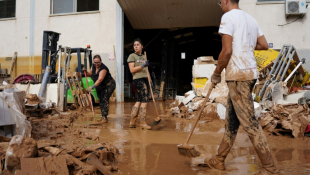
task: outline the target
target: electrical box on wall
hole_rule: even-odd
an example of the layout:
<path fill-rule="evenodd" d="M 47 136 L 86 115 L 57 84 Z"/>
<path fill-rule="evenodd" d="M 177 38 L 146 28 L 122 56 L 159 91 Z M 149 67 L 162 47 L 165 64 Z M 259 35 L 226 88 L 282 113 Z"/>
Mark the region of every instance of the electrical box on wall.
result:
<path fill-rule="evenodd" d="M 306 13 L 307 7 L 306 0 L 285 0 L 285 13 L 286 17 L 290 15 L 305 15 Z"/>

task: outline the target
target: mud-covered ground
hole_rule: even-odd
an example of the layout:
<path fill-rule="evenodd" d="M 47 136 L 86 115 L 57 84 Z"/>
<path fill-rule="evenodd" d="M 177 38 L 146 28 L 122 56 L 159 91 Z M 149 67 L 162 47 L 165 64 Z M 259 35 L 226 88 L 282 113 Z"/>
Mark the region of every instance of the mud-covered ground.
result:
<path fill-rule="evenodd" d="M 119 167 L 119 171 L 113 174 L 139 174 L 143 175 L 147 174 L 154 175 L 167 174 L 171 175 L 188 174 L 212 174 L 216 175 L 233 174 L 239 175 L 242 174 L 255 174 L 259 172 L 261 164 L 247 135 L 243 129 L 240 129 L 235 143 L 226 161 L 226 171 L 222 172 L 199 166 L 195 166 L 197 159 L 192 159 L 178 155 L 177 145 L 185 142 L 192 125 L 193 120 L 180 119 L 173 117 L 169 117 L 166 109 L 170 102 L 163 102 L 157 103 L 160 115 L 165 115 L 162 122 L 160 123 L 151 130 L 143 130 L 139 128 L 129 128 L 130 112 L 134 103 L 130 102 L 125 103 L 111 104 L 110 108 L 109 122 L 100 127 L 92 128 L 87 127 L 88 120 L 81 118 L 75 124 L 82 131 L 86 133 L 91 133 L 94 137 L 98 137 L 100 141 L 105 141 L 117 147 L 120 152 L 117 161 Z M 294 138 L 289 134 L 284 136 L 267 135 L 267 138 L 275 160 L 276 164 L 283 174 L 310 174 L 310 137 Z M 200 121 L 199 122 L 189 143 L 197 145 L 200 152 L 209 155 L 215 154 L 224 132 L 224 122 L 219 120 L 213 120 L 212 122 Z M 147 123 L 151 124 L 156 116 L 155 108 L 150 101 L 147 108 Z M 100 114 L 99 107 L 95 107 L 96 113 Z M 84 114 L 87 116 L 92 114 Z"/>
<path fill-rule="evenodd" d="M 109 122 L 100 126 L 89 126 L 93 119 L 91 111 L 81 111 L 81 115 L 73 116 L 68 120 L 74 120 L 72 127 L 65 125 L 71 125 L 66 117 L 59 116 L 54 119 L 59 121 L 59 126 L 52 126 L 47 122 L 46 127 L 50 127 L 55 132 L 46 131 L 47 128 L 37 129 L 33 136 L 37 140 L 43 139 L 53 140 L 56 142 L 63 142 L 88 146 L 89 145 L 105 142 L 115 146 L 119 152 L 116 159 L 119 170 L 113 172 L 113 174 L 158 175 L 179 175 L 198 174 L 196 175 L 209 174 L 219 175 L 232 174 L 240 175 L 247 174 L 255 174 L 259 172 L 261 164 L 255 152 L 247 135 L 243 129 L 240 129 L 235 143 L 226 161 L 226 171 L 217 171 L 201 166 L 196 166 L 197 160 L 178 155 L 177 145 L 184 143 L 195 120 L 188 120 L 169 116 L 166 108 L 170 102 L 161 102 L 157 103 L 160 115 L 164 115 L 162 121 L 151 130 L 143 130 L 137 126 L 137 128 L 129 128 L 130 112 L 134 102 L 125 102 L 127 103 L 110 104 L 110 115 L 108 116 Z M 283 174 L 310 174 L 310 137 L 294 138 L 289 134 L 284 136 L 267 135 L 267 138 L 275 160 L 276 164 Z M 190 144 L 197 145 L 199 151 L 207 156 L 215 154 L 224 132 L 224 122 L 220 120 L 215 120 L 209 122 L 201 120 L 198 124 L 190 141 Z M 151 124 L 156 116 L 155 108 L 150 101 L 147 108 L 147 123 Z M 95 113 L 100 114 L 99 106 L 95 106 Z M 140 120 L 137 120 L 138 125 Z M 58 127 L 62 125 L 65 127 Z"/>

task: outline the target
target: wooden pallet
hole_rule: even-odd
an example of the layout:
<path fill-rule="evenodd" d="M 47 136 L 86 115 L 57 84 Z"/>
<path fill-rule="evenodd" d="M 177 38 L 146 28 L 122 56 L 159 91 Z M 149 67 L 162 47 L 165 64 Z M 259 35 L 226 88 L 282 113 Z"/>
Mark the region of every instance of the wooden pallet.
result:
<path fill-rule="evenodd" d="M 55 108 L 50 108 L 52 109 L 45 109 L 47 110 L 41 109 L 27 110 L 27 108 L 25 113 L 26 117 L 41 117 L 45 114 L 51 114 L 51 115 L 55 114 Z"/>
<path fill-rule="evenodd" d="M 81 73 L 79 72 L 74 73 L 70 72 L 67 72 L 66 74 L 66 78 L 70 89 L 74 98 L 74 102 L 76 107 L 78 108 L 79 107 L 91 108 L 90 102 L 88 96 L 87 98 L 87 93 L 85 89 L 81 87 L 84 87 L 82 80 Z"/>

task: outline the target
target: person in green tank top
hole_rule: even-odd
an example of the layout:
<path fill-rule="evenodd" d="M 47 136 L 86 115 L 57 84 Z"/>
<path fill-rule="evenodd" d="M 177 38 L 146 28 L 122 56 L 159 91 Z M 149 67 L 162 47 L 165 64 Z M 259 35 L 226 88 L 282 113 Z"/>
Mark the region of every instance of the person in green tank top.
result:
<path fill-rule="evenodd" d="M 129 66 L 130 72 L 132 73 L 133 77 L 133 84 L 134 86 L 137 90 L 137 100 L 135 104 L 132 109 L 131 116 L 130 124 L 129 127 L 131 128 L 135 128 L 136 126 L 136 119 L 138 115 L 139 114 L 140 114 L 141 120 L 140 126 L 142 129 L 146 129 L 150 130 L 151 126 L 147 125 L 146 122 L 146 107 L 149 100 L 148 97 L 148 82 L 147 67 L 149 64 L 145 57 L 142 53 L 143 45 L 142 40 L 138 38 L 134 40 L 133 45 L 135 53 L 130 54 L 127 61 Z"/>

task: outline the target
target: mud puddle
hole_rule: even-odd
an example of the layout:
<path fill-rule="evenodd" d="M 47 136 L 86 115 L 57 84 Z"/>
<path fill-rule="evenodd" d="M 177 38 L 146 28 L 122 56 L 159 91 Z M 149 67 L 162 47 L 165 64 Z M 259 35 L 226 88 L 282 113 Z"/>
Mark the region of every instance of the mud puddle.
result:
<path fill-rule="evenodd" d="M 89 133 L 101 141 L 109 142 L 119 149 L 120 154 L 117 158 L 117 163 L 119 167 L 119 171 L 112 174 L 149 174 L 153 175 L 178 174 L 194 174 L 200 175 L 205 174 L 224 175 L 257 174 L 261 169 L 261 164 L 251 143 L 248 136 L 242 128 L 240 128 L 234 145 L 226 160 L 226 171 L 222 172 L 216 171 L 203 166 L 197 166 L 197 161 L 200 161 L 204 158 L 192 159 L 178 155 L 177 145 L 184 143 L 193 124 L 193 120 L 189 120 L 167 117 L 163 117 L 163 121 L 150 131 L 142 130 L 137 126 L 137 128 L 129 128 L 130 112 L 134 103 L 124 103 L 122 104 L 111 104 L 110 109 L 109 122 L 99 127 L 90 128 L 87 124 L 93 118 L 88 114 L 83 118 L 79 118 L 75 126 L 85 133 Z M 283 137 L 268 135 L 266 134 L 276 164 L 283 174 L 300 174 L 305 175 L 310 173 L 310 139 L 306 137 L 299 139 L 295 139 L 288 136 Z M 216 121 L 208 122 L 200 121 L 189 143 L 197 146 L 198 150 L 206 157 L 210 156 L 215 154 L 224 133 L 224 121 Z M 150 125 L 156 116 L 156 113 L 153 104 L 149 103 L 147 110 L 147 123 Z M 167 104 L 163 103 L 159 103 L 160 114 L 165 114 Z M 100 114 L 99 107 L 95 107 L 96 114 Z"/>

